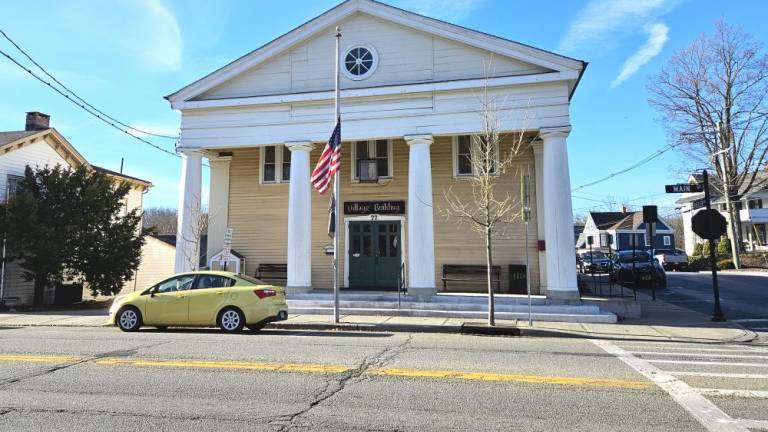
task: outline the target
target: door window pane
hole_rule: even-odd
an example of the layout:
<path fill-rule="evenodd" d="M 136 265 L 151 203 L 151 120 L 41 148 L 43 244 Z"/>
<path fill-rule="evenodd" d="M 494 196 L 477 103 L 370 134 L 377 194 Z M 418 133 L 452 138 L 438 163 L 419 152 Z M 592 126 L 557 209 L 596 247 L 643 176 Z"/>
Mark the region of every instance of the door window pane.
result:
<path fill-rule="evenodd" d="M 371 235 L 364 235 L 362 239 L 363 241 L 363 248 L 362 255 L 369 257 L 372 255 L 372 247 L 371 243 L 372 237 Z"/>
<path fill-rule="evenodd" d="M 194 289 L 217 288 L 228 287 L 233 284 L 233 280 L 229 278 L 224 276 L 212 275 L 203 275 L 199 276 L 194 288 Z"/>
<path fill-rule="evenodd" d="M 191 285 L 194 280 L 194 275 L 185 275 L 170 279 L 158 285 L 157 286 L 156 292 L 163 293 L 186 290 L 190 289 Z"/>

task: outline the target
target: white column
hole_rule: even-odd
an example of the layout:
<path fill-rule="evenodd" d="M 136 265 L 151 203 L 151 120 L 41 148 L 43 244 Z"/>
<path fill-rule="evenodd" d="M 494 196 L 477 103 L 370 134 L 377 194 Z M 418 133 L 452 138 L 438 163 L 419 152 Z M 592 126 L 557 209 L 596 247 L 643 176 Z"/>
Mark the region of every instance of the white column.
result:
<path fill-rule="evenodd" d="M 571 191 L 566 139 L 571 128 L 552 128 L 540 130 L 540 136 L 543 141 L 543 193 L 545 225 L 545 248 L 547 279 L 547 297 L 554 299 L 572 300 L 580 298 L 577 284 Z"/>
<path fill-rule="evenodd" d="M 404 137 L 409 147 L 408 206 L 408 236 L 407 240 L 408 248 L 408 294 L 420 297 L 428 297 L 436 293 L 435 276 L 432 184 L 432 178 L 430 154 L 430 146 L 433 142 L 433 137 L 429 135 L 410 135 Z"/>
<path fill-rule="evenodd" d="M 544 187 L 543 180 L 544 169 L 543 166 L 543 141 L 537 140 L 532 143 L 534 155 L 534 171 L 535 169 L 534 188 L 536 201 L 537 229 L 537 239 L 546 243 L 546 237 L 545 228 L 546 224 L 544 206 L 544 200 L 542 196 L 542 192 Z M 544 251 L 538 251 L 539 274 L 540 286 L 539 294 L 546 294 L 547 279 L 546 266 L 546 257 Z"/>
<path fill-rule="evenodd" d="M 209 262 L 211 257 L 220 252 L 223 248 L 224 236 L 229 223 L 228 218 L 230 174 L 231 156 L 221 156 L 209 158 L 210 172 L 208 231 L 206 261 Z"/>
<path fill-rule="evenodd" d="M 175 268 L 176 273 L 189 271 L 197 269 L 199 260 L 199 240 L 198 219 L 201 215 L 201 190 L 202 154 L 197 151 L 182 151 L 182 161 L 178 211 L 176 245 Z"/>
<path fill-rule="evenodd" d="M 306 292 L 311 290 L 311 247 L 312 243 L 311 234 L 311 202 L 310 169 L 309 155 L 314 146 L 309 142 L 290 142 L 285 145 L 291 152 L 289 195 L 287 269 L 287 280 L 286 289 L 290 292 Z"/>

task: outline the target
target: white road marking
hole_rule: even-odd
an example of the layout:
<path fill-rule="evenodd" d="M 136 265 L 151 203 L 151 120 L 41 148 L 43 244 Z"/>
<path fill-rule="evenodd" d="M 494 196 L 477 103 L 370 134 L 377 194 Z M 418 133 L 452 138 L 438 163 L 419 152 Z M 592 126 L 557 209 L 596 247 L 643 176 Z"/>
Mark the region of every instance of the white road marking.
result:
<path fill-rule="evenodd" d="M 725 373 L 703 372 L 677 371 L 666 371 L 672 375 L 681 376 L 708 377 L 720 377 L 724 378 L 745 379 L 768 379 L 768 375 L 756 374 Z"/>
<path fill-rule="evenodd" d="M 654 349 L 667 351 L 672 350 L 698 351 L 707 352 L 732 352 L 740 353 L 755 351 L 768 353 L 768 349 L 751 346 L 736 347 L 730 348 L 707 348 L 685 347 L 673 347 L 661 345 L 653 345 L 649 344 L 647 345 L 620 345 L 624 349 Z"/>
<path fill-rule="evenodd" d="M 635 356 L 606 340 L 591 340 L 591 342 L 617 358 L 653 382 L 666 392 L 704 426 L 709 431 L 727 432 L 735 431 L 748 432 L 747 428 L 732 418 L 703 396 L 697 393 L 684 382 L 654 366 L 648 362 Z"/>
<path fill-rule="evenodd" d="M 702 388 L 695 388 L 693 389 L 703 395 L 712 396 L 732 396 L 744 398 L 768 398 L 768 391 L 751 390 L 733 389 Z"/>
<path fill-rule="evenodd" d="M 768 420 L 759 420 L 741 419 L 737 419 L 738 423 L 750 429 L 755 430 L 768 430 Z"/>
<path fill-rule="evenodd" d="M 740 358 L 755 359 L 763 359 L 768 360 L 768 355 L 743 355 L 739 354 L 735 355 L 731 354 L 723 354 L 701 353 L 672 353 L 668 352 L 648 351 L 628 351 L 633 354 L 637 355 L 664 356 L 679 356 L 708 357 Z"/>
<path fill-rule="evenodd" d="M 702 365 L 725 366 L 732 366 L 755 367 L 764 367 L 768 368 L 768 363 L 750 363 L 728 362 L 704 361 L 671 360 L 667 360 L 647 359 L 646 361 L 653 363 L 662 363 L 679 364 Z"/>

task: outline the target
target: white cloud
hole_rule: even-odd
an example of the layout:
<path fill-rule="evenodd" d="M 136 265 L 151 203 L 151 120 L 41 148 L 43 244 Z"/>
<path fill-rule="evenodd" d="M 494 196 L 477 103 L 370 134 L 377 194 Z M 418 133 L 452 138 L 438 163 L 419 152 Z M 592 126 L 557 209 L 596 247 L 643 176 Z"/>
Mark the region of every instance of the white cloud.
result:
<path fill-rule="evenodd" d="M 399 0 L 393 3 L 398 7 L 424 15 L 429 17 L 451 22 L 459 22 L 465 19 L 473 12 L 478 9 L 484 4 L 486 0 Z"/>
<path fill-rule="evenodd" d="M 649 36 L 647 40 L 643 46 L 625 61 L 619 74 L 610 85 L 610 88 L 614 88 L 636 73 L 640 68 L 660 53 L 669 38 L 668 34 L 669 30 L 668 26 L 662 23 L 655 24 L 646 26 L 646 30 Z"/>
<path fill-rule="evenodd" d="M 114 49 L 126 54 L 133 64 L 148 71 L 165 72 L 174 72 L 180 70 L 182 65 L 182 57 L 183 39 L 177 19 L 161 0 L 123 0 L 108 2 L 93 2 L 86 0 L 72 0 L 72 3 L 64 2 L 60 5 L 59 14 L 71 26 L 72 31 L 80 33 L 84 37 L 83 46 L 90 44 L 93 50 Z"/>
<path fill-rule="evenodd" d="M 559 45 L 559 50 L 565 52 L 572 52 L 591 47 L 597 44 L 608 45 L 615 43 L 624 33 L 637 31 L 649 22 L 672 9 L 678 0 L 592 0 L 583 8 L 578 13 Z"/>
<path fill-rule="evenodd" d="M 151 65 L 161 69 L 176 71 L 180 69 L 182 64 L 182 38 L 178 23 L 174 15 L 158 0 L 144 0 L 135 4 L 141 5 L 143 20 L 137 23 L 137 34 L 143 35 L 142 40 L 138 41 L 127 39 L 122 41 L 127 44 L 127 48 L 134 50 L 138 55 Z"/>

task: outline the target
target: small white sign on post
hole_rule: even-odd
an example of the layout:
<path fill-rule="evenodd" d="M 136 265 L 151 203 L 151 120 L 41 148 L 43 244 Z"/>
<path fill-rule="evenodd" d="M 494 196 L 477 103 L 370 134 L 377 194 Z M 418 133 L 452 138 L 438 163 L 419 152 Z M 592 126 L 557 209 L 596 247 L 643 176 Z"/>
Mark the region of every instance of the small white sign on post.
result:
<path fill-rule="evenodd" d="M 231 253 L 231 247 L 233 232 L 233 228 L 227 228 L 225 232 L 223 244 L 222 257 L 224 271 L 227 269 L 227 265 L 229 261 Z"/>

